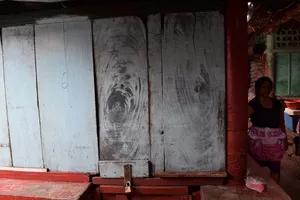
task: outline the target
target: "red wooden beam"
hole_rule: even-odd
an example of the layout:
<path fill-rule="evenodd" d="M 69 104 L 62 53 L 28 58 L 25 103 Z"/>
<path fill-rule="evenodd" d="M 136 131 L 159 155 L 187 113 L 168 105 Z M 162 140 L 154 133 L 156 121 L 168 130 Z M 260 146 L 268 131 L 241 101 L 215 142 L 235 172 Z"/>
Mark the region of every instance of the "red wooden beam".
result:
<path fill-rule="evenodd" d="M 116 195 L 116 200 L 128 200 L 127 196 L 125 195 Z"/>
<path fill-rule="evenodd" d="M 132 194 L 145 195 L 188 195 L 188 187 L 186 186 L 171 186 L 167 187 L 167 186 L 162 187 L 146 186 L 140 186 L 136 187 L 132 187 Z M 100 193 L 107 194 L 125 194 L 125 190 L 124 186 L 116 186 L 100 185 L 99 187 Z"/>
<path fill-rule="evenodd" d="M 127 199 L 134 200 L 193 200 L 191 195 L 176 195 L 174 196 L 170 195 L 150 196 L 141 196 L 133 195 L 135 196 L 131 196 Z M 118 195 L 118 197 L 116 195 L 102 195 L 101 198 L 101 200 L 117 200 L 117 198 L 121 198 L 119 197 L 122 195 Z M 124 198 L 123 195 L 122 198 Z"/>
<path fill-rule="evenodd" d="M 190 178 L 196 178 L 198 177 L 202 178 L 206 177 L 213 178 L 223 178 L 227 177 L 227 173 L 225 172 L 198 172 L 200 173 L 194 172 L 157 172 L 155 175 L 155 176 L 163 178 L 184 178 L 182 177 Z"/>
<path fill-rule="evenodd" d="M 72 182 L 90 182 L 91 179 L 89 174 L 82 173 L 62 172 L 31 172 L 11 171 L 7 171 L 1 170 L 0 173 L 0 178 L 14 179 L 27 180 L 40 180 L 45 181 Z"/>
<path fill-rule="evenodd" d="M 248 45 L 247 22 L 247 2 L 243 0 L 228 0 L 227 5 L 225 18 L 226 46 L 227 89 L 227 168 L 229 184 L 244 184 L 244 180 L 246 176 L 247 166 L 246 160 L 247 156 L 247 112 L 248 84 Z"/>
<path fill-rule="evenodd" d="M 146 197 L 140 196 L 135 196 L 131 197 L 131 200 L 192 200 L 192 196 L 190 195 L 187 195 L 183 196 L 144 196 Z"/>
<path fill-rule="evenodd" d="M 211 178 L 205 177 L 207 178 L 133 178 L 132 181 L 132 185 L 135 186 L 192 186 L 211 185 L 223 185 L 224 181 L 224 178 Z M 93 177 L 93 183 L 97 185 L 110 185 L 123 186 L 124 184 L 124 180 L 122 179 L 106 179 L 99 177 Z"/>
<path fill-rule="evenodd" d="M 201 191 L 196 191 L 198 192 L 195 192 L 192 194 L 193 200 L 201 200 Z"/>
<path fill-rule="evenodd" d="M 96 187 L 94 191 L 94 196 L 93 200 L 102 200 L 101 197 L 101 195 L 99 187 Z"/>
<path fill-rule="evenodd" d="M 0 200 L 51 200 L 47 198 L 42 198 L 36 197 L 32 198 L 34 197 L 19 197 L 19 196 L 17 197 L 13 196 L 9 196 L 1 195 L 0 198 Z"/>

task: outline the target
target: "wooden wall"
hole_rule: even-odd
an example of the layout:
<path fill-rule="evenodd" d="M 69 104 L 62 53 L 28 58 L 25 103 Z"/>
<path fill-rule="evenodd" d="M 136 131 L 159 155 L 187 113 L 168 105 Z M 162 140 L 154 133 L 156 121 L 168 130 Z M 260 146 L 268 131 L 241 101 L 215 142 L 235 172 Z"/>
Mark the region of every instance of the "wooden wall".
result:
<path fill-rule="evenodd" d="M 92 36 L 91 32 L 92 28 L 90 20 L 81 21 L 19 26 L 2 29 L 2 40 L 3 62 L 0 62 L 1 69 L 0 88 L 3 92 L 1 96 L 1 129 L 0 138 L 3 138 L 3 143 L 0 147 L 1 156 L 0 165 L 22 167 L 46 167 L 54 171 L 98 172 L 98 151 L 96 121 L 93 62 Z"/>
<path fill-rule="evenodd" d="M 208 172 L 225 171 L 225 90 L 224 17 L 218 12 L 204 12 L 161 15 L 151 15 L 144 21 L 135 16 L 90 20 L 84 18 L 57 20 L 45 20 L 36 24 L 2 29 L 2 46 L 3 62 L 0 62 L 0 89 L 5 95 L 0 97 L 0 109 L 5 110 L 0 115 L 1 122 L 0 145 L 0 153 L 5 153 L 4 157 L 0 158 L 0 165 L 7 165 L 29 167 L 47 167 L 55 171 L 65 171 L 94 172 L 99 170 L 102 177 L 110 178 L 123 176 L 123 164 L 132 164 L 133 177 L 146 177 L 157 172 Z"/>

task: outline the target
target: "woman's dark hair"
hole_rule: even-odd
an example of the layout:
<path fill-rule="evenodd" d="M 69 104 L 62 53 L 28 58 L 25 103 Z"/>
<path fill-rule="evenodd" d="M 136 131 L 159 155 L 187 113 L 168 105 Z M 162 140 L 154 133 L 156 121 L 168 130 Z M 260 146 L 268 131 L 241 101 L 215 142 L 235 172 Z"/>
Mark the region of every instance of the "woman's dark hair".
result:
<path fill-rule="evenodd" d="M 263 76 L 256 80 L 255 85 L 255 93 L 257 97 L 259 94 L 259 90 L 261 87 L 261 86 L 264 82 L 268 82 L 270 85 L 272 90 L 273 86 L 273 83 L 271 79 L 269 77 Z"/>

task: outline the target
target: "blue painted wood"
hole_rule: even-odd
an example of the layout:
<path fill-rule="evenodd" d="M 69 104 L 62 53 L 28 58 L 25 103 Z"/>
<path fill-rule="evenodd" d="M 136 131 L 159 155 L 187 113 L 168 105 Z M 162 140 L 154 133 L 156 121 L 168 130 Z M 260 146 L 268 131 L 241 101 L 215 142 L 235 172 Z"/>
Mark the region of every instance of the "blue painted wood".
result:
<path fill-rule="evenodd" d="M 12 153 L 13 166 L 20 167 L 43 167 L 43 163 L 41 143 L 39 113 L 37 99 L 37 94 L 36 75 L 34 49 L 33 25 L 28 25 L 24 26 L 6 28 L 2 29 L 4 63 L 7 104 Z"/>
<path fill-rule="evenodd" d="M 4 78 L 4 72 L 2 48 L 2 42 L 0 39 L 0 95 L 0 145 L 0 166 L 11 166 L 12 164 L 11 153 L 11 149 L 8 126 L 8 121 L 7 114 L 5 85 Z"/>
<path fill-rule="evenodd" d="M 98 172 L 98 152 L 94 85 L 93 62 L 92 42 L 91 23 L 88 19 L 84 21 L 79 21 L 36 25 L 36 44 L 37 66 L 39 96 L 44 160 L 45 158 L 45 166 L 54 171 L 94 172 Z"/>

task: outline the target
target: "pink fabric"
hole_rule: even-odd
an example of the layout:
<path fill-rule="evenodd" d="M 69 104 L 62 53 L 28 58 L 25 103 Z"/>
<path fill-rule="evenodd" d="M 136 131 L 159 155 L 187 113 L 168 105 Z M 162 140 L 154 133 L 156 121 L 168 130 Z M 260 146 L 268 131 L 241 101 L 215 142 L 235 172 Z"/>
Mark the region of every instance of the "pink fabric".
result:
<path fill-rule="evenodd" d="M 277 162 L 281 160 L 284 154 L 285 150 L 285 144 L 284 139 L 286 138 L 286 134 L 281 131 L 281 129 L 261 128 L 256 127 L 252 126 L 253 127 L 250 127 L 248 131 L 249 145 L 249 150 L 253 157 L 258 160 L 263 161 L 270 161 Z"/>

